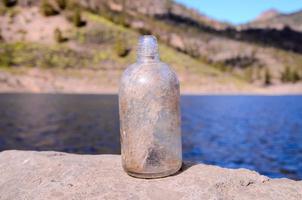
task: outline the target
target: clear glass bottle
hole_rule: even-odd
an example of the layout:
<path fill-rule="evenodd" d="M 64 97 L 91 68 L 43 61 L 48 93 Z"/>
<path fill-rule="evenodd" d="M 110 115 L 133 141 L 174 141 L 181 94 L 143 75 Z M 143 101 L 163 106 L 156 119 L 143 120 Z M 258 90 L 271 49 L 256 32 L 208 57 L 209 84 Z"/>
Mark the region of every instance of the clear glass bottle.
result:
<path fill-rule="evenodd" d="M 178 79 L 176 75 L 167 64 L 160 62 L 159 57 L 157 39 L 153 36 L 142 36 L 139 41 L 137 53 L 137 62 L 126 69 L 121 79 L 119 91 L 119 103 L 121 144 L 122 162 L 124 170 L 131 176 L 142 178 L 156 178 L 168 176 L 175 173 L 180 169 L 182 162 L 181 130 L 180 125 L 180 107 L 179 102 L 180 96 Z"/>

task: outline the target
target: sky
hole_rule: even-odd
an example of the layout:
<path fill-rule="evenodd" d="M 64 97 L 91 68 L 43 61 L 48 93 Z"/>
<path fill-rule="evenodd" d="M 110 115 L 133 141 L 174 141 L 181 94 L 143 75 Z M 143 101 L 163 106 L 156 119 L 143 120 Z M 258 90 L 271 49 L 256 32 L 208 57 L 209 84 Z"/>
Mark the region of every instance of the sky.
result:
<path fill-rule="evenodd" d="M 175 0 L 175 1 L 183 4 L 188 7 L 196 9 L 202 13 L 208 16 L 217 20 L 222 21 L 229 22 L 235 24 L 240 24 L 248 22 L 254 19 L 258 16 L 263 12 L 270 9 L 276 9 L 281 12 L 285 13 L 289 13 L 297 11 L 302 9 L 302 0 Z"/>

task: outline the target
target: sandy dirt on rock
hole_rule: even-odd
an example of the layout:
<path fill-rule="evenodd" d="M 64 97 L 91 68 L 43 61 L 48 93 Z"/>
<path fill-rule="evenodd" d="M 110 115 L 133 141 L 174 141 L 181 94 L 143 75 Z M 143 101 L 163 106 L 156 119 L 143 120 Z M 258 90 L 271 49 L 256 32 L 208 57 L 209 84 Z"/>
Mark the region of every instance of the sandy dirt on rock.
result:
<path fill-rule="evenodd" d="M 181 200 L 188 199 L 192 200 L 207 199 L 236 200 L 252 200 L 256 199 L 267 200 L 302 200 L 302 181 L 295 181 L 287 179 L 273 179 L 260 175 L 256 172 L 245 169 L 228 169 L 210 165 L 190 163 L 185 163 L 180 172 L 173 176 L 159 179 L 139 179 L 128 176 L 122 169 L 121 158 L 119 155 L 79 155 L 56 152 L 12 151 L 5 151 L 0 154 L 0 199 L 13 199 L 17 200 L 26 199 L 36 200 L 45 199 L 85 199 L 89 200 L 102 199 L 165 199 Z"/>

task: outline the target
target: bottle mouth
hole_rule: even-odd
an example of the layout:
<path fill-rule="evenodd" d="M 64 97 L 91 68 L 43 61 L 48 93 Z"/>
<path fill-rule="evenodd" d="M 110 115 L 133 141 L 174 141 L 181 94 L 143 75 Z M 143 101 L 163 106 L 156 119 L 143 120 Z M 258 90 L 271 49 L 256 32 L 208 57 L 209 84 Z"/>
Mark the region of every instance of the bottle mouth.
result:
<path fill-rule="evenodd" d="M 152 35 L 144 35 L 139 38 L 138 48 L 137 51 L 138 57 L 143 58 L 141 57 L 152 59 L 158 58 L 158 45 L 156 37 Z"/>

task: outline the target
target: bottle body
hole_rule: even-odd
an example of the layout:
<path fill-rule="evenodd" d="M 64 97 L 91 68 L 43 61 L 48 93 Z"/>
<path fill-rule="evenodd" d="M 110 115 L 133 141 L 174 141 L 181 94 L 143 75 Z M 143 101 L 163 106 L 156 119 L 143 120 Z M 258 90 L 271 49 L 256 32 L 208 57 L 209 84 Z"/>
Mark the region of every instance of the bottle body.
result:
<path fill-rule="evenodd" d="M 157 60 L 150 60 L 146 62 L 139 62 L 127 68 L 122 77 L 120 85 L 119 94 L 120 126 L 122 162 L 124 170 L 130 175 L 142 178 L 155 178 L 167 176 L 175 173 L 180 169 L 182 162 L 181 131 L 180 125 L 179 84 L 176 74 L 165 64 Z"/>

